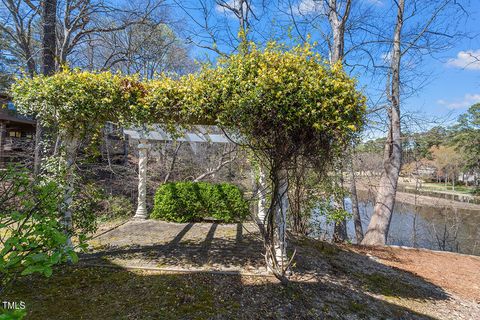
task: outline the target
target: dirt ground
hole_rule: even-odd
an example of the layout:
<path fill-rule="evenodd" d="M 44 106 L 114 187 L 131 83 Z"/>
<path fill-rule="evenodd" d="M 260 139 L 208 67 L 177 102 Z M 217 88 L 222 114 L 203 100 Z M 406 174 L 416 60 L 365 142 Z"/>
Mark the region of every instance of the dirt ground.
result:
<path fill-rule="evenodd" d="M 179 224 L 148 220 L 144 221 L 129 221 L 112 230 L 112 225 L 104 225 L 91 243 L 91 252 L 82 255 L 77 266 L 59 267 L 51 278 L 31 276 L 20 279 L 5 299 L 26 301 L 30 319 L 299 319 L 480 319 L 480 258 L 454 254 L 396 248 L 367 248 L 349 245 L 336 246 L 325 242 L 289 235 L 288 242 L 292 254 L 295 249 L 294 264 L 291 268 L 292 274 L 288 286 L 281 285 L 264 267 L 263 248 L 254 226 L 250 224 L 219 224 L 205 223 Z"/>
<path fill-rule="evenodd" d="M 418 249 L 387 247 L 372 247 L 350 246 L 349 249 L 359 253 L 369 255 L 377 258 L 381 263 L 406 271 L 410 272 L 431 282 L 445 289 L 466 299 L 469 299 L 480 303 L 480 257 L 474 256 L 463 255 L 447 252 L 441 252 L 422 249 Z"/>

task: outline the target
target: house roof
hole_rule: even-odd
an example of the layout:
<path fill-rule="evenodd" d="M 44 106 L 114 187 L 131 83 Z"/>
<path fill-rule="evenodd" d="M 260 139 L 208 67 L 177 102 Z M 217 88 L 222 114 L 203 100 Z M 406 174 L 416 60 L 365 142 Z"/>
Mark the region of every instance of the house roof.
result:
<path fill-rule="evenodd" d="M 36 121 L 24 116 L 20 115 L 13 110 L 10 110 L 0 105 L 0 120 L 15 122 L 19 123 L 35 125 Z M 0 102 L 6 102 L 10 101 L 10 96 L 5 93 L 0 92 Z"/>
<path fill-rule="evenodd" d="M 0 110 L 0 120 L 15 122 L 20 123 L 35 125 L 37 121 L 33 120 L 24 118 L 14 115 L 9 115 L 8 113 L 2 112 L 5 110 Z"/>

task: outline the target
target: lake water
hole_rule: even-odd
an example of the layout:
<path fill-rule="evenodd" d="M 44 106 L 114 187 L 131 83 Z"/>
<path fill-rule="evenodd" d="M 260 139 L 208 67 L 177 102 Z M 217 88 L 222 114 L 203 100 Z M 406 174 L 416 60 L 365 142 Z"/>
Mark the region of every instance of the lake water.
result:
<path fill-rule="evenodd" d="M 430 206 L 417 206 L 396 202 L 391 222 L 387 243 L 393 245 L 433 249 L 480 255 L 480 210 L 473 210 L 455 209 L 451 207 L 438 206 L 434 203 Z M 359 208 L 364 232 L 366 231 L 373 209 L 373 201 L 367 198 L 367 194 L 359 193 Z M 327 223 L 325 218 L 317 215 L 314 219 L 316 227 L 315 236 L 330 239 L 333 226 Z M 355 234 L 353 222 L 350 218 L 347 224 L 348 238 L 355 244 Z M 346 199 L 347 210 L 351 212 L 351 199 Z"/>

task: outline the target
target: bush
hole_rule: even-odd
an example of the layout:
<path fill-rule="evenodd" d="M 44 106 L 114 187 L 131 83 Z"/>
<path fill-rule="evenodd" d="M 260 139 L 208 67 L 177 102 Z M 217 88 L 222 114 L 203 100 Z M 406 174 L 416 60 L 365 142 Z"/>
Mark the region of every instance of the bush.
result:
<path fill-rule="evenodd" d="M 9 167 L 8 169 L 0 172 L 0 235 L 0 293 L 16 277 L 38 272 L 48 277 L 52 274 L 53 266 L 68 260 L 75 262 L 77 258 L 76 253 L 67 244 L 67 237 L 64 233 L 64 228 L 59 217 L 58 209 L 63 198 L 62 190 L 53 182 L 48 182 L 41 180 L 32 180 L 25 170 L 15 167 Z"/>
<path fill-rule="evenodd" d="M 177 222 L 184 222 L 201 221 L 208 217 L 220 220 L 226 222 L 230 222 L 243 220 L 249 214 L 248 204 L 243 197 L 242 193 L 238 187 L 232 184 L 225 183 L 215 184 L 204 182 L 178 182 L 164 184 L 159 187 L 156 192 L 154 202 L 154 207 L 151 218 Z"/>

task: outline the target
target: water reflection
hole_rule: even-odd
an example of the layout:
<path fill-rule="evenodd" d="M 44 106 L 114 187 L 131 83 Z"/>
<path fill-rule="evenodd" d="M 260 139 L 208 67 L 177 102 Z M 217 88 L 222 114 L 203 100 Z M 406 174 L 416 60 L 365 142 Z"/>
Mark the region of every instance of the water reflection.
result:
<path fill-rule="evenodd" d="M 397 202 L 395 206 L 387 242 L 388 244 L 450 251 L 471 254 L 480 255 L 480 210 L 459 209 L 437 205 L 433 203 L 429 206 L 418 206 Z M 359 208 L 364 232 L 366 231 L 373 209 L 373 200 L 365 193 L 359 193 Z M 316 214 L 313 219 L 315 229 L 313 236 L 330 240 L 333 226 L 327 222 L 325 218 Z M 355 244 L 355 232 L 353 222 L 351 219 L 347 224 L 347 230 L 350 240 Z M 350 199 L 346 199 L 347 210 L 351 212 L 351 204 Z"/>

